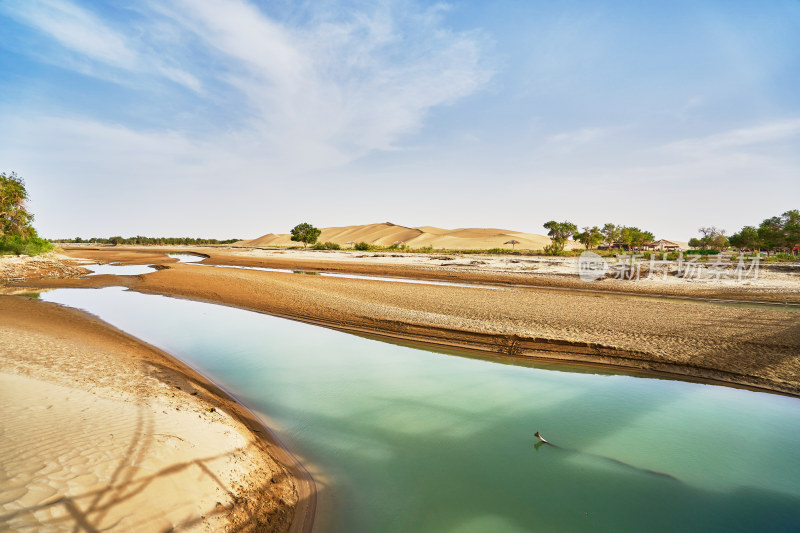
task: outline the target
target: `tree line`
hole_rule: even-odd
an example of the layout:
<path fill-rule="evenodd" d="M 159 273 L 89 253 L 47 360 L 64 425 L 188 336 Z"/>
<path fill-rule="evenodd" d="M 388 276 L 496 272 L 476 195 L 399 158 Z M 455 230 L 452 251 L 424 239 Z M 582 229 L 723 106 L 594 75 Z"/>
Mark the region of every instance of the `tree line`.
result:
<path fill-rule="evenodd" d="M 584 226 L 582 232 L 578 232 L 578 227 L 569 221 L 559 222 L 552 220 L 543 225 L 548 231 L 548 235 L 551 239 L 551 244 L 546 246 L 544 250 L 548 255 L 562 255 L 567 242 L 570 238 L 583 244 L 587 250 L 605 244 L 609 249 L 614 247 L 630 249 L 641 247 L 644 243 L 654 241 L 654 233 L 642 230 L 637 227 L 617 225 L 612 223 L 607 223 L 601 228 L 597 226 Z"/>
<path fill-rule="evenodd" d="M 725 235 L 725 230 L 714 227 L 701 227 L 698 231 L 703 235 L 699 238 L 692 238 L 689 242 L 689 246 L 705 249 L 723 250 L 732 247 L 739 250 L 764 251 L 769 255 L 774 252 L 786 252 L 795 253 L 800 247 L 800 210 L 789 210 L 778 216 L 774 216 L 763 220 L 759 226 L 746 226 L 736 233 L 729 236 Z"/>
<path fill-rule="evenodd" d="M 87 239 L 79 237 L 71 239 L 52 239 L 51 242 L 68 243 L 80 243 L 122 245 L 209 245 L 230 244 L 242 240 L 237 238 L 223 240 L 202 238 L 182 237 L 154 237 L 138 236 L 125 238 L 121 236 L 114 236 L 107 238 L 94 237 Z"/>

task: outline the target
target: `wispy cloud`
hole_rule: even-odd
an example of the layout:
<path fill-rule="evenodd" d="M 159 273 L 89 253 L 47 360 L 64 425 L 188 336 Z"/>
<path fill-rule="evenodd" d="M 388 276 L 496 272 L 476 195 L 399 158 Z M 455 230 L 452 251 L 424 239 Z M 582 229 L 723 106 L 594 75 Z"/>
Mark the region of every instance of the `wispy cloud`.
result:
<path fill-rule="evenodd" d="M 277 24 L 254 6 L 242 0 L 226 0 L 215 3 L 178 2 L 172 9 L 160 8 L 161 13 L 168 16 L 223 57 L 229 66 L 226 81 L 242 91 L 255 115 L 254 126 L 280 154 L 308 159 L 298 152 L 310 149 L 332 164 L 349 160 L 376 149 L 394 149 L 401 137 L 420 128 L 427 112 L 433 107 L 450 103 L 479 89 L 493 73 L 481 63 L 482 38 L 473 34 L 451 32 L 441 27 L 435 9 L 415 13 L 393 8 L 392 3 L 378 3 L 367 12 L 356 12 L 346 19 L 317 18 L 311 26 L 289 28 Z"/>
<path fill-rule="evenodd" d="M 124 83 L 124 79 L 116 72 L 108 73 L 90 63 L 95 63 L 111 69 L 160 76 L 195 91 L 201 91 L 200 82 L 192 75 L 163 61 L 158 55 L 139 50 L 136 42 L 88 10 L 66 0 L 10 0 L 0 5 L 0 11 L 21 23 L 33 28 L 57 42 L 71 56 L 58 58 L 47 58 L 52 62 L 85 74 Z"/>
<path fill-rule="evenodd" d="M 422 128 L 431 109 L 453 103 L 480 90 L 494 74 L 483 58 L 488 42 L 480 33 L 452 31 L 443 25 L 440 8 L 421 7 L 409 2 L 364 3 L 365 9 L 333 12 L 315 12 L 298 25 L 277 21 L 249 1 L 239 0 L 208 2 L 173 1 L 138 4 L 129 21 L 63 0 L 39 0 L 29 5 L 19 1 L 2 8 L 16 19 L 57 41 L 81 73 L 137 88 L 135 105 L 163 109 L 167 117 L 147 125 L 121 118 L 105 119 L 92 108 L 62 108 L 57 116 L 34 109 L 18 109 L 4 121 L 9 126 L 0 133 L 0 157 L 37 176 L 53 176 L 47 190 L 63 198 L 88 187 L 96 191 L 123 190 L 127 203 L 161 205 L 148 191 L 157 186 L 164 198 L 197 196 L 199 202 L 219 186 L 220 176 L 225 176 L 229 191 L 249 191 L 236 201 L 260 211 L 262 198 L 292 189 L 295 177 L 319 171 L 321 176 L 374 151 L 404 149 L 404 141 Z M 145 82 L 155 76 L 178 83 L 167 94 L 175 109 L 163 105 L 165 88 Z M 187 115 L 191 124 L 204 121 L 212 127 L 177 125 Z M 317 177 L 312 189 L 325 189 L 324 177 Z M 183 102 L 184 87 L 193 91 L 187 104 Z M 177 126 L 164 129 L 171 113 Z M 127 215 L 108 211 L 110 219 Z M 82 41 L 82 33 L 96 36 Z M 57 26 L 62 19 L 70 29 Z"/>
<path fill-rule="evenodd" d="M 204 104 L 238 119 L 236 128 L 221 136 L 216 132 L 184 132 L 186 136 L 204 142 L 215 136 L 215 151 L 234 152 L 261 160 L 269 156 L 273 167 L 296 173 L 339 165 L 376 150 L 396 150 L 405 136 L 420 130 L 430 109 L 451 103 L 480 89 L 493 74 L 481 58 L 486 39 L 476 33 L 450 31 L 442 25 L 441 7 L 427 8 L 408 3 L 380 2 L 352 12 L 315 13 L 302 25 L 283 25 L 246 0 L 152 2 L 138 7 L 136 28 L 142 28 L 135 38 L 128 36 L 135 28 L 117 23 L 117 30 L 88 10 L 64 0 L 39 0 L 13 3 L 5 8 L 12 16 L 57 40 L 63 47 L 96 62 L 128 71 L 133 79 L 142 73 L 160 76 L 197 92 L 215 87 L 227 89 L 204 95 Z"/>
<path fill-rule="evenodd" d="M 133 69 L 138 62 L 137 55 L 127 44 L 124 39 L 91 13 L 69 2 L 58 0 L 13 0 L 4 3 L 3 11 L 20 22 L 36 28 L 54 39 L 66 48 L 92 59 L 123 69 Z"/>
<path fill-rule="evenodd" d="M 735 149 L 741 152 L 749 148 L 757 148 L 764 145 L 778 143 L 795 137 L 800 136 L 800 119 L 779 120 L 742 128 L 737 128 L 703 137 L 686 139 L 670 143 L 664 147 L 665 151 L 684 154 L 705 155 L 721 151 Z"/>

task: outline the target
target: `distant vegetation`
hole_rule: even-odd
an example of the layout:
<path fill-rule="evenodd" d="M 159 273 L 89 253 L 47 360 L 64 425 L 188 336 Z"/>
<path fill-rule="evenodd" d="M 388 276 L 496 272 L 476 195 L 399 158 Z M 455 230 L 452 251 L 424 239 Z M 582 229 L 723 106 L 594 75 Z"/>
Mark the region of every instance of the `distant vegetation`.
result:
<path fill-rule="evenodd" d="M 324 243 L 316 243 L 312 248 L 316 250 L 338 250 L 342 247 L 337 243 L 328 241 Z"/>
<path fill-rule="evenodd" d="M 655 240 L 654 233 L 647 231 L 643 231 L 637 227 L 616 225 L 612 223 L 605 224 L 602 229 L 598 226 L 588 227 L 583 227 L 583 231 L 579 233 L 575 224 L 567 221 L 562 222 L 550 221 L 544 224 L 552 243 L 544 248 L 544 252 L 548 255 L 565 255 L 565 245 L 570 238 L 581 243 L 588 250 L 599 246 L 605 243 L 607 249 L 615 248 L 636 249 L 641 248 L 644 244 Z"/>
<path fill-rule="evenodd" d="M 303 242 L 304 246 L 305 247 L 316 242 L 321 232 L 321 230 L 307 223 L 301 223 L 291 229 L 291 240 L 297 242 Z"/>
<path fill-rule="evenodd" d="M 236 242 L 242 239 L 230 239 L 222 240 L 201 238 L 181 237 L 147 237 L 143 236 L 129 237 L 113 236 L 115 237 L 105 238 L 93 237 L 88 239 L 84 239 L 80 237 L 69 239 L 52 239 L 51 242 L 68 243 L 78 243 L 124 245 L 211 245 L 230 244 Z"/>
<path fill-rule="evenodd" d="M 38 237 L 36 230 L 32 227 L 33 215 L 25 208 L 28 197 L 24 182 L 14 171 L 8 175 L 0 172 L 0 254 L 33 255 L 44 253 L 53 249 L 52 243 Z"/>
<path fill-rule="evenodd" d="M 560 223 L 553 220 L 545 223 L 543 226 L 547 229 L 552 242 L 543 249 L 547 255 L 563 255 L 564 250 L 567 240 L 577 232 L 577 226 L 570 222 L 565 221 Z"/>
<path fill-rule="evenodd" d="M 791 258 L 800 253 L 800 210 L 790 210 L 785 212 L 780 216 L 776 216 L 763 220 L 759 227 L 747 226 L 727 238 L 725 230 L 714 227 L 702 227 L 697 230 L 703 237 L 690 239 L 689 245 L 700 250 L 714 250 L 721 251 L 732 247 L 738 251 L 766 252 L 768 257 L 774 254 L 781 258 Z"/>

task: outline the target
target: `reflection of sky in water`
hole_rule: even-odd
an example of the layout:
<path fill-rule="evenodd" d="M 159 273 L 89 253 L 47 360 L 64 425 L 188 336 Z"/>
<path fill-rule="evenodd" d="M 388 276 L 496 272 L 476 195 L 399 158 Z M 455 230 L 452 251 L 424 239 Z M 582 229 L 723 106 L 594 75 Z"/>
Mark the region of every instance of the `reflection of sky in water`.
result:
<path fill-rule="evenodd" d="M 92 273 L 86 276 L 100 275 L 140 275 L 150 273 L 156 270 L 149 265 L 121 265 L 120 264 L 99 264 L 81 265 L 81 266 L 92 271 Z M 201 261 L 206 257 L 192 254 L 167 254 L 170 258 L 175 258 L 184 263 L 191 263 Z"/>
<path fill-rule="evenodd" d="M 189 254 L 169 253 L 168 257 L 177 259 L 181 262 L 186 263 L 193 263 L 201 261 L 207 257 L 193 254 Z"/>
<path fill-rule="evenodd" d="M 88 274 L 88 276 L 97 275 L 104 275 L 108 274 L 115 275 L 138 275 L 150 273 L 155 271 L 155 269 L 146 265 L 122 265 L 106 264 L 96 265 L 80 265 L 84 268 L 91 270 L 93 274 Z"/>
<path fill-rule="evenodd" d="M 730 388 L 587 371 L 571 372 L 568 367 L 519 366 L 418 350 L 248 311 L 115 289 L 58 290 L 42 294 L 43 299 L 82 308 L 183 359 L 220 382 L 257 411 L 266 413 L 283 441 L 296 451 L 320 483 L 320 531 L 510 532 L 523 531 L 665 531 L 792 530 L 800 519 L 800 400 Z M 536 430 L 559 447 L 534 447 Z"/>

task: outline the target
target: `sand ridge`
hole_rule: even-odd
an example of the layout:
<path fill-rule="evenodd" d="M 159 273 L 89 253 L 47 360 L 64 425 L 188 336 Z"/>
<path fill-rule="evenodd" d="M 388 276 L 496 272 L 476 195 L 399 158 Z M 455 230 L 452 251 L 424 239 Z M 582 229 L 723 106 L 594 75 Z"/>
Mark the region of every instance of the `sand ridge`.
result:
<path fill-rule="evenodd" d="M 482 228 L 462 228 L 451 230 L 427 226 L 412 228 L 387 222 L 383 223 L 337 227 L 322 228 L 318 242 L 333 242 L 345 247 L 350 243 L 366 242 L 373 245 L 388 246 L 395 244 L 403 244 L 412 248 L 432 247 L 436 249 L 451 249 L 455 250 L 474 249 L 511 248 L 507 242 L 514 240 L 519 242 L 515 246 L 521 249 L 542 249 L 551 243 L 550 237 L 542 235 L 502 229 Z M 279 234 L 269 233 L 260 237 L 235 243 L 238 246 L 293 246 L 299 243 L 291 241 L 290 234 Z M 567 244 L 568 249 L 579 248 L 579 244 L 570 240 Z"/>

